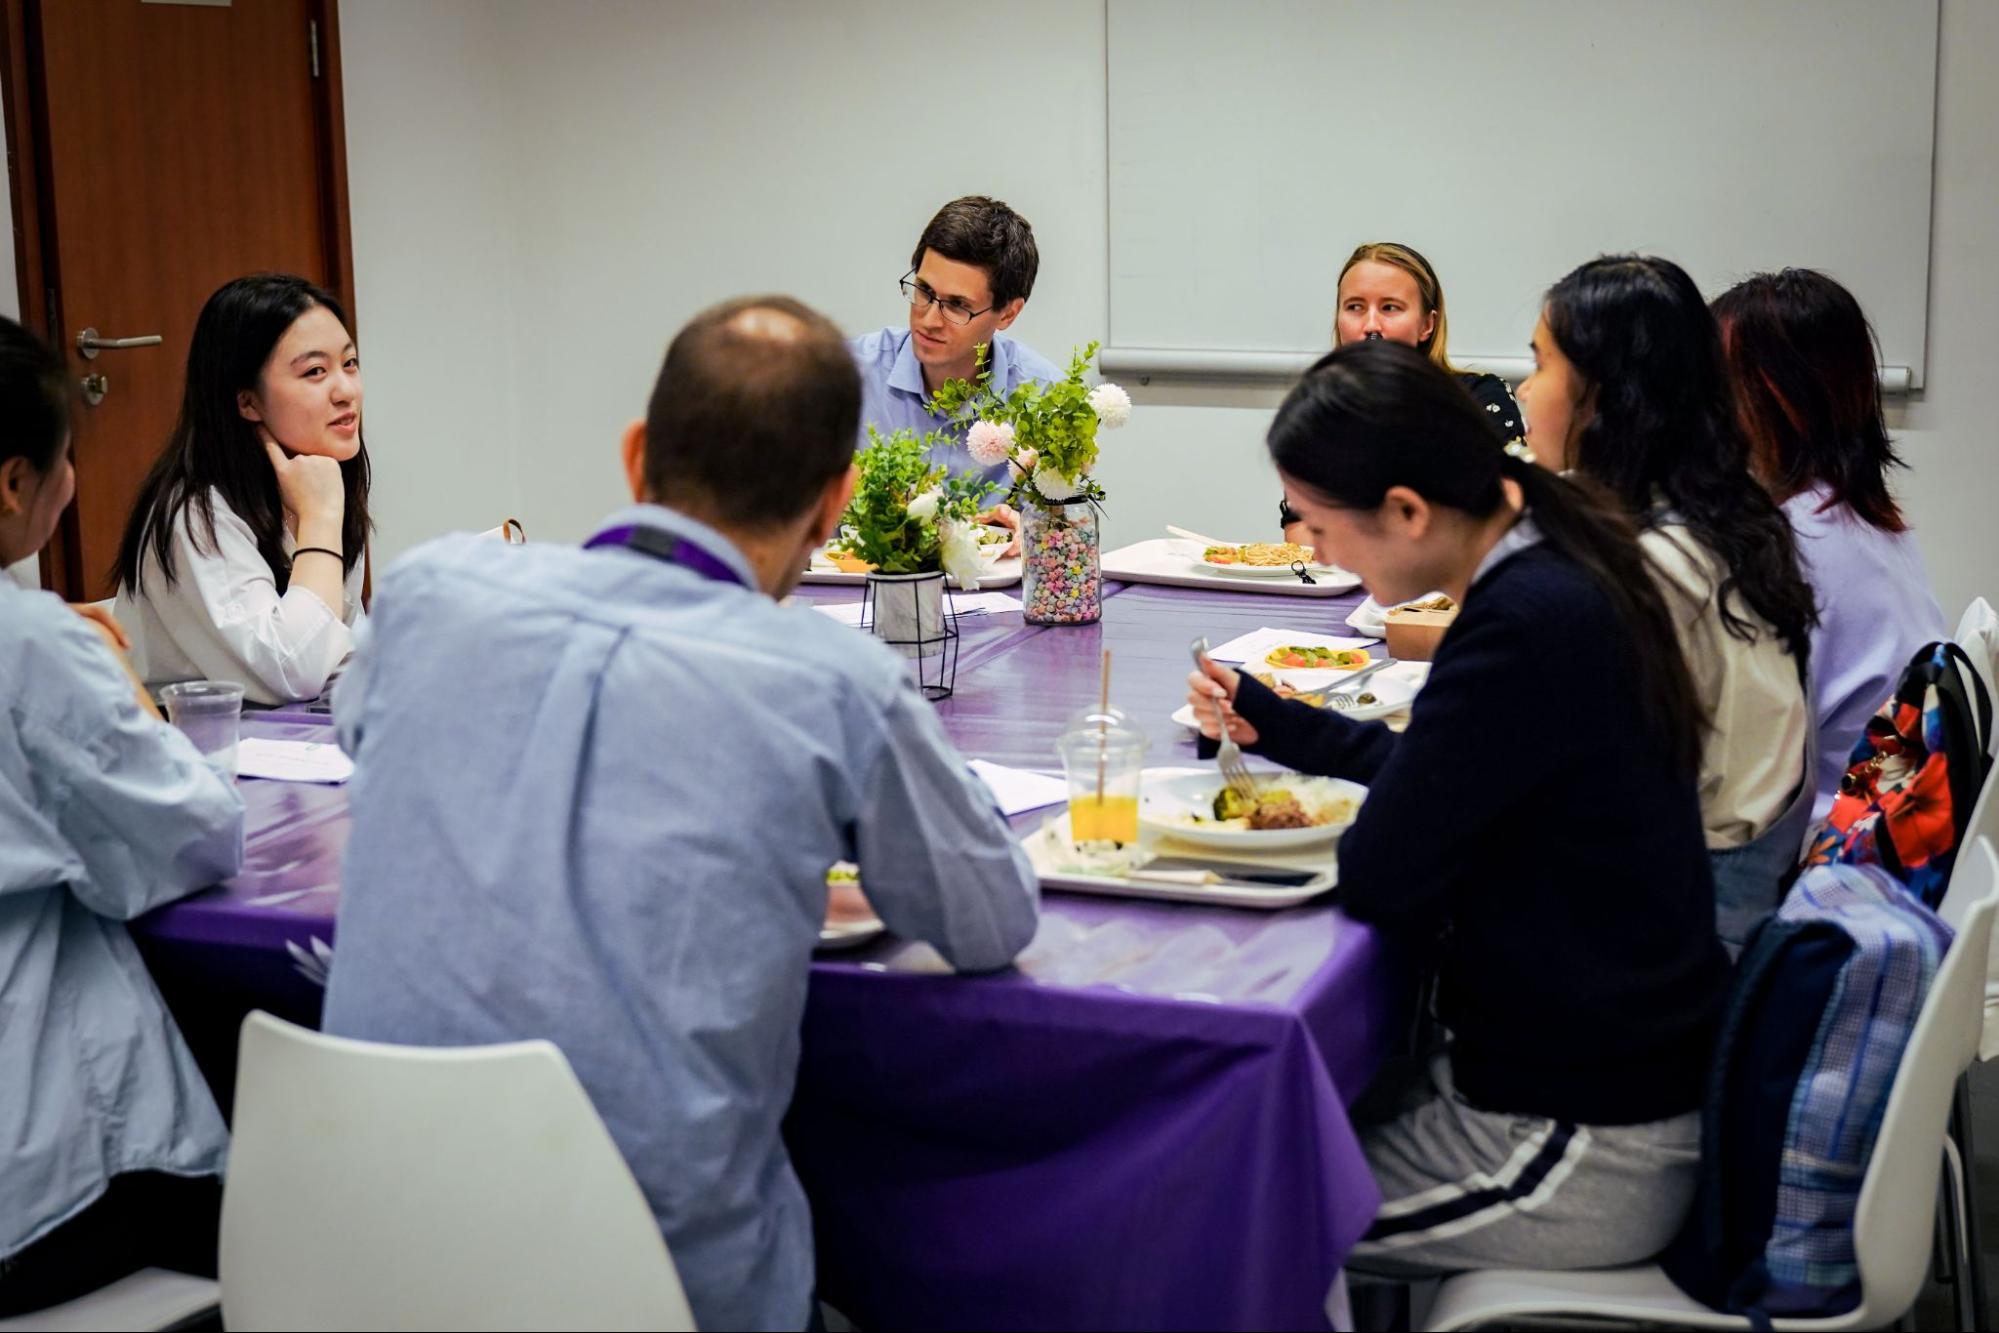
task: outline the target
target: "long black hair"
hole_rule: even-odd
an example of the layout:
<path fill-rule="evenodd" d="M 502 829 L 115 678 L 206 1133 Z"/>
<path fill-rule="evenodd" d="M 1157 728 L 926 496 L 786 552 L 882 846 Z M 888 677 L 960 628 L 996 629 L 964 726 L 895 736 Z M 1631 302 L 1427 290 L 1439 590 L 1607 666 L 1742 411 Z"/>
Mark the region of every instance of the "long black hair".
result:
<path fill-rule="evenodd" d="M 36 335 L 13 320 L 0 315 L 0 424 L 0 463 L 21 456 L 37 476 L 47 474 L 59 458 L 70 431 L 70 387 L 64 360 Z"/>
<path fill-rule="evenodd" d="M 1514 481 L 1545 543 L 1578 566 L 1605 597 L 1628 640 L 1627 658 L 1644 714 L 1677 772 L 1691 778 L 1697 773 L 1705 722 L 1670 612 L 1650 573 L 1632 520 L 1614 499 L 1592 484 L 1568 479 L 1505 453 L 1504 440 L 1458 379 L 1414 349 L 1380 339 L 1343 346 L 1320 360 L 1287 395 L 1266 438 L 1271 457 L 1284 476 L 1340 507 L 1376 510 L 1391 487 L 1406 486 L 1430 502 L 1478 518 L 1489 518 L 1508 502 L 1503 481 Z"/>
<path fill-rule="evenodd" d="M 1595 392 L 1594 413 L 1580 433 L 1571 456 L 1577 468 L 1610 490 L 1642 525 L 1660 516 L 1661 503 L 1720 563 L 1721 580 L 1716 594 L 1723 626 L 1735 638 L 1754 643 L 1758 627 L 1734 608 L 1736 599 L 1773 628 L 1802 671 L 1809 657 L 1809 631 L 1816 622 L 1814 597 L 1800 567 L 1793 531 L 1776 503 L 1749 470 L 1747 445 L 1736 420 L 1717 323 L 1693 280 L 1676 263 L 1649 256 L 1604 256 L 1576 268 L 1548 292 L 1544 318 L 1558 346 Z"/>
<path fill-rule="evenodd" d="M 257 274 L 233 280 L 213 293 L 200 312 L 190 346 L 180 414 L 162 453 L 145 480 L 123 533 L 114 573 L 117 583 L 136 591 L 149 549 L 169 585 L 178 579 L 172 560 L 172 537 L 178 524 L 188 520 L 197 542 L 214 547 L 213 496 L 218 493 L 251 530 L 281 593 L 289 584 L 289 564 L 283 550 L 284 521 L 279 487 L 267 452 L 254 427 L 238 410 L 238 393 L 259 388 L 264 366 L 278 342 L 296 320 L 316 305 L 325 308 L 346 326 L 348 317 L 336 298 L 301 277 L 282 274 Z M 362 555 L 371 525 L 367 510 L 370 468 L 364 439 L 354 456 L 340 464 L 344 483 L 343 566 L 350 573 Z"/>
<path fill-rule="evenodd" d="M 1907 527 L 1887 483 L 1889 469 L 1904 466 L 1887 433 L 1878 373 L 1875 337 L 1861 306 L 1848 290 L 1831 277 L 1816 270 L 1788 268 L 1779 272 L 1752 275 L 1713 302 L 1733 383 L 1740 422 L 1750 442 L 1757 471 L 1780 500 L 1823 484 L 1831 505 L 1847 507 L 1870 525 L 1893 534 Z"/>

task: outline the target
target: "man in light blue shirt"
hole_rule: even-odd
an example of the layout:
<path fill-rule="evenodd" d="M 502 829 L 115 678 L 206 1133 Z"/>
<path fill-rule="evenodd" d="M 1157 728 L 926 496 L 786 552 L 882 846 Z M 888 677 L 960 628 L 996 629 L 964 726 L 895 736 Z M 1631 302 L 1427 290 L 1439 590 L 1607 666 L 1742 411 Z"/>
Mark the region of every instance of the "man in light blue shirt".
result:
<path fill-rule="evenodd" d="M 450 537 L 410 554 L 381 580 L 369 630 L 336 697 L 336 720 L 358 765 L 325 1027 L 342 1035 L 438 1046 L 548 1037 L 568 1056 L 651 1202 L 702 1328 L 806 1328 L 814 1286 L 810 1212 L 779 1135 L 795 1080 L 809 961 L 827 905 L 826 870 L 839 859 L 858 861 L 867 896 L 892 931 L 929 942 L 961 969 L 1002 968 L 1034 935 L 1037 891 L 1029 864 L 898 658 L 877 641 L 807 608 L 778 605 L 850 496 L 859 376 L 831 323 L 787 298 L 753 298 L 704 312 L 672 343 L 645 421 L 627 429 L 623 452 L 636 505 L 613 515 L 583 550 Z"/>
<path fill-rule="evenodd" d="M 919 434 L 946 429 L 950 424 L 924 406 L 946 380 L 973 378 L 978 346 L 988 346 L 993 385 L 1003 396 L 1023 382 L 1060 380 L 1064 372 L 1035 351 L 1002 333 L 1016 321 L 1030 296 L 1038 268 L 1038 253 L 1030 224 L 1003 202 L 975 195 L 947 203 L 923 230 L 900 288 L 910 304 L 907 328 L 891 326 L 853 340 L 863 384 L 862 433 L 872 424 L 885 434 L 906 427 Z M 993 480 L 1006 483 L 1006 463 L 983 469 L 965 452 L 962 429 L 950 429 L 954 442 L 933 456 L 959 473 L 983 473 Z"/>
<path fill-rule="evenodd" d="M 228 1150 L 224 1120 L 124 925 L 135 916 L 236 873 L 242 856 L 244 805 L 234 785 L 207 764 L 183 734 L 161 722 L 135 679 L 107 642 L 123 638 L 108 621 L 95 629 L 50 593 L 18 587 L 4 567 L 41 549 L 74 491 L 66 423 L 70 383 L 64 360 L 11 320 L 0 320 L 0 579 L 0 1319 L 64 1301 L 150 1265 L 214 1273 L 220 1173 Z"/>

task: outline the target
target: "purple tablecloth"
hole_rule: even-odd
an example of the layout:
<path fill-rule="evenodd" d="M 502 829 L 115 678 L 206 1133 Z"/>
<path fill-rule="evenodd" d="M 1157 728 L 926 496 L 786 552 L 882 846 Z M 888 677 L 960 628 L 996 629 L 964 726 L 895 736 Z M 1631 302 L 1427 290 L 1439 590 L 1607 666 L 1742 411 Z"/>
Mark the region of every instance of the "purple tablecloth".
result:
<path fill-rule="evenodd" d="M 1323 903 L 1271 914 L 1057 895 L 1044 898 L 1042 927 L 1016 968 L 992 977 L 954 978 L 927 947 L 892 940 L 814 963 L 798 1092 L 786 1131 L 813 1204 L 824 1295 L 868 1328 L 1321 1328 L 1327 1287 L 1379 1201 L 1344 1111 L 1400 1035 L 1405 1007 L 1373 934 Z M 1352 604 L 1127 585 L 1111 589 L 1100 626 L 1042 630 L 1011 615 L 969 621 L 955 696 L 938 706 L 953 737 L 970 756 L 1048 769 L 1064 719 L 1096 698 L 1099 652 L 1113 649 L 1113 695 L 1152 736 L 1151 762 L 1186 762 L 1193 746 L 1167 718 L 1183 699 L 1189 637 L 1204 632 L 1217 641 L 1272 622 L 1335 631 Z M 344 788 L 244 780 L 251 829 L 246 870 L 232 882 L 146 916 L 134 930 L 226 1106 L 236 1021 L 252 1005 L 315 1022 L 347 828 Z M 326 721 L 291 712 L 247 718 L 247 735 L 323 738 Z M 809 600 L 850 600 L 848 588 L 811 588 Z"/>

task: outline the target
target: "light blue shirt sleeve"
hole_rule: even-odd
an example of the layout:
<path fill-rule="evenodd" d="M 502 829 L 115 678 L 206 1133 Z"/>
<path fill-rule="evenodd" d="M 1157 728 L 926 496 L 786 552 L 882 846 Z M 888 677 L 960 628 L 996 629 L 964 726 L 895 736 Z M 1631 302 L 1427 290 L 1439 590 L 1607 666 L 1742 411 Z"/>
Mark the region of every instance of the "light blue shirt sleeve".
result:
<path fill-rule="evenodd" d="M 213 771 L 181 733 L 139 710 L 126 675 L 92 629 L 75 617 L 73 625 L 57 620 L 33 653 L 34 689 L 15 703 L 18 739 L 30 767 L 38 812 L 54 826 L 43 831 L 66 845 L 67 885 L 80 902 L 100 915 L 125 920 L 236 873 L 242 857 L 244 805 L 236 788 Z"/>
<path fill-rule="evenodd" d="M 983 971 L 1005 967 L 1034 937 L 1037 919 L 1037 881 L 1025 853 L 995 809 L 989 792 L 969 770 L 943 730 L 934 708 L 910 688 L 896 692 L 884 717 L 885 742 L 863 785 L 863 805 L 857 821 L 857 853 L 867 897 L 887 925 L 903 937 L 928 941 L 958 970 Z"/>

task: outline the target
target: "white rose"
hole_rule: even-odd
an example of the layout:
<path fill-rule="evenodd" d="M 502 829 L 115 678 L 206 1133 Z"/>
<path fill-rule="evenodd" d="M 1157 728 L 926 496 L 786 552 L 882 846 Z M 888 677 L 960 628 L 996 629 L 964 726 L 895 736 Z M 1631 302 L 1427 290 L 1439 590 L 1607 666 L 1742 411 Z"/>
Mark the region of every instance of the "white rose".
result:
<path fill-rule="evenodd" d="M 936 517 L 942 498 L 941 489 L 933 488 L 914 497 L 907 505 L 907 512 L 910 517 L 920 522 L 928 522 Z"/>
<path fill-rule="evenodd" d="M 948 519 L 939 524 L 940 550 L 940 562 L 947 575 L 964 591 L 973 592 L 978 590 L 982 562 L 978 544 L 971 525 L 962 521 Z"/>
<path fill-rule="evenodd" d="M 1131 403 L 1127 392 L 1116 384 L 1107 382 L 1099 385 L 1089 393 L 1089 400 L 1102 426 L 1108 429 L 1116 429 L 1126 423 L 1131 413 Z"/>
<path fill-rule="evenodd" d="M 1032 481 L 1033 485 L 1043 498 L 1051 502 L 1059 502 L 1067 500 L 1080 492 L 1079 485 L 1052 467 L 1043 465 L 1034 470 Z"/>

